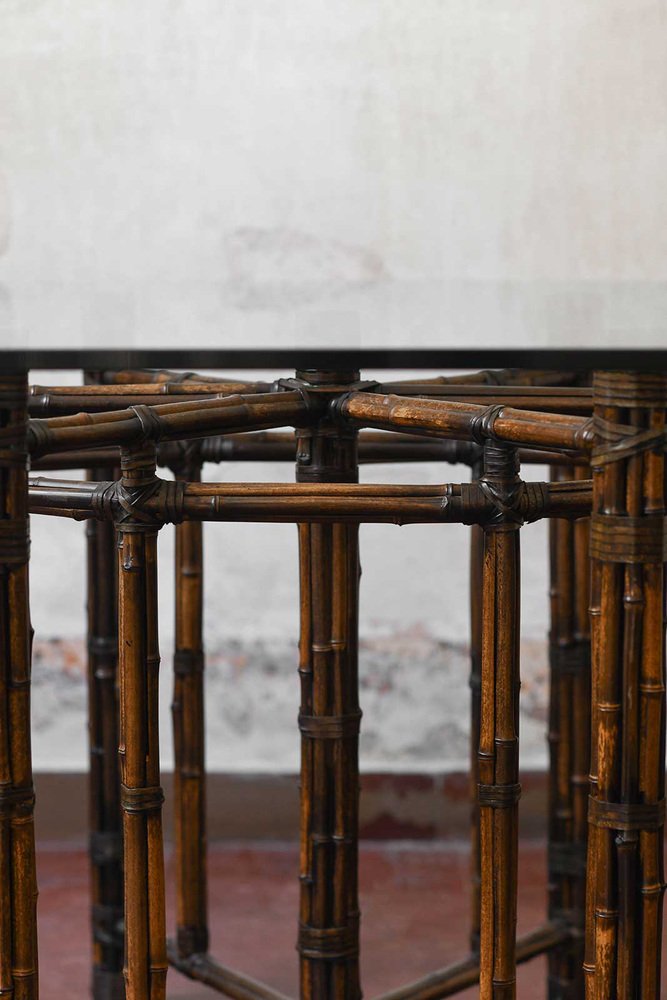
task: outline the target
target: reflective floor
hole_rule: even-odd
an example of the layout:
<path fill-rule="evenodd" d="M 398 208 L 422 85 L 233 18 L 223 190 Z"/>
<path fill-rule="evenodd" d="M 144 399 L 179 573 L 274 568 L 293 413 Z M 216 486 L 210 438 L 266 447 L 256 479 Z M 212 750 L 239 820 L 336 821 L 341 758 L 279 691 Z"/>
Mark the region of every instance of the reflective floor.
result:
<path fill-rule="evenodd" d="M 463 845 L 404 842 L 366 844 L 361 850 L 360 875 L 362 914 L 362 966 L 364 995 L 368 999 L 465 955 L 469 905 L 467 855 Z M 298 890 L 296 878 L 297 853 L 294 845 L 212 845 L 209 858 L 211 926 L 214 954 L 229 965 L 261 979 L 294 996 L 297 988 L 297 962 L 294 948 Z M 46 844 L 39 850 L 41 998 L 49 1000 L 89 996 L 88 893 L 87 861 L 84 853 Z M 543 920 L 545 875 L 543 846 L 530 841 L 521 845 L 519 933 L 529 929 Z M 545 995 L 545 961 L 541 957 L 519 968 L 518 998 L 541 1000 Z M 174 1000 L 191 1000 L 216 995 L 170 970 L 167 995 Z M 478 996 L 476 987 L 458 995 L 469 1000 Z M 173 893 L 169 899 L 169 922 L 173 926 Z M 174 870 L 168 855 L 168 870 Z"/>

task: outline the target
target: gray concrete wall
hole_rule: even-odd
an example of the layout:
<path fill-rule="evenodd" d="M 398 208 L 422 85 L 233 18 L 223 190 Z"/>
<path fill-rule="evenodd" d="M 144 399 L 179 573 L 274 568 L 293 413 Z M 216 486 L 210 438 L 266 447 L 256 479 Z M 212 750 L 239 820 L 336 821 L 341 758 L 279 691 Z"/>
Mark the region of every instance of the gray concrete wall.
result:
<path fill-rule="evenodd" d="M 208 0 L 5 0 L 0 6 L 0 345 L 5 346 L 259 345 L 664 344 L 667 254 L 666 198 L 667 11 L 664 1 L 439 0 L 310 0 L 227 2 Z M 362 530 L 364 759 L 368 767 L 433 769 L 458 766 L 466 755 L 466 537 L 457 529 L 366 527 Z M 207 528 L 207 625 L 211 766 L 223 769 L 293 769 L 296 761 L 296 539 L 290 527 L 218 526 Z M 35 521 L 32 589 L 37 640 L 35 711 L 37 766 L 77 768 L 84 762 L 85 729 L 82 671 L 83 537 L 80 526 Z M 524 590 L 524 754 L 528 763 L 544 762 L 545 529 L 526 528 Z M 464 473 L 422 468 L 396 472 L 396 479 L 433 482 Z M 169 656 L 171 585 L 168 572 L 162 582 L 163 652 Z M 221 474 L 280 479 L 289 469 L 245 466 Z M 75 538 L 65 572 L 55 562 L 65 538 Z M 169 566 L 171 537 L 167 530 L 160 555 Z M 367 478 L 388 476 L 378 467 Z"/>

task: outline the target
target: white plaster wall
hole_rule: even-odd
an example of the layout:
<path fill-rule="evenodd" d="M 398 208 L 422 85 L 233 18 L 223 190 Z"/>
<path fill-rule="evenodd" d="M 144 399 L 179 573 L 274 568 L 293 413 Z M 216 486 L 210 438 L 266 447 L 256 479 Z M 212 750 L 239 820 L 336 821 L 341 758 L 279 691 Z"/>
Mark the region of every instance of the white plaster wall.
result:
<path fill-rule="evenodd" d="M 656 343 L 665 333 L 667 90 L 667 10 L 664 0 L 493 0 L 186 0 L 2 0 L 0 7 L 0 310 L 5 344 L 222 344 L 448 344 L 465 337 L 476 343 L 561 344 Z"/>
<path fill-rule="evenodd" d="M 665 344 L 666 277 L 667 7 L 664 0 L 564 0 L 419 0 L 244 0 L 1 0 L 0 7 L 0 346 L 22 346 L 559 345 Z M 455 767 L 465 756 L 466 536 L 462 529 L 363 527 L 364 740 L 367 767 Z M 296 544 L 291 527 L 219 526 L 207 528 L 207 641 L 212 654 L 210 760 L 214 767 L 280 769 L 295 765 Z M 79 767 L 84 762 L 84 691 L 81 672 L 83 534 L 80 526 L 34 520 L 33 608 L 38 640 L 35 705 L 37 767 Z M 535 525 L 525 530 L 524 631 L 526 639 L 524 747 L 527 761 L 543 761 L 543 637 L 546 626 L 545 528 Z M 290 469 L 245 465 L 222 475 L 278 479 Z M 392 475 L 426 482 L 463 474 L 419 466 Z M 163 652 L 169 654 L 171 581 L 162 576 Z M 55 558 L 66 538 L 73 540 L 65 570 Z M 170 565 L 170 531 L 161 543 L 164 566 Z"/>

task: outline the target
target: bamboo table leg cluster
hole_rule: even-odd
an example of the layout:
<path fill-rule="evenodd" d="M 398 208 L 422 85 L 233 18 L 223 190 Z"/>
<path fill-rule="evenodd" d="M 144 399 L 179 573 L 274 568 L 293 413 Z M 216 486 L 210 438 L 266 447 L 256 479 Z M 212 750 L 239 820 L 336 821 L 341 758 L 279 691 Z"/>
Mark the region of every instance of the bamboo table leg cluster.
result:
<path fill-rule="evenodd" d="M 157 1000 L 165 995 L 166 951 L 157 714 L 158 669 L 156 536 L 164 523 L 177 524 L 177 608 L 174 703 L 179 927 L 168 951 L 171 965 L 233 998 L 280 1000 L 280 993 L 218 963 L 208 953 L 204 816 L 202 526 L 204 521 L 288 521 L 298 525 L 301 574 L 301 901 L 297 939 L 302 1000 L 355 1000 L 360 997 L 357 868 L 359 703 L 357 678 L 358 526 L 363 522 L 462 524 L 471 529 L 472 875 L 471 954 L 460 962 L 393 991 L 381 1000 L 437 1000 L 478 982 L 481 1000 L 514 1000 L 517 963 L 547 953 L 549 1000 L 653 1000 L 659 996 L 665 736 L 665 424 L 667 377 L 597 372 L 592 390 L 564 373 L 495 373 L 404 383 L 363 382 L 352 372 L 304 372 L 268 385 L 162 372 L 101 373 L 86 387 L 34 387 L 27 438 L 34 469 L 89 468 L 89 482 L 35 478 L 30 485 L 30 511 L 89 521 L 93 861 L 96 872 L 96 1000 L 121 996 L 119 930 L 124 934 L 125 993 L 129 1000 Z M 529 935 L 516 939 L 519 784 L 519 537 L 524 524 L 547 517 L 550 522 L 551 598 L 549 747 L 550 751 L 548 920 Z M 0 561 L 4 566 L 4 732 L 11 733 L 0 792 L 3 845 L 2 890 L 18 934 L 0 933 L 0 995 L 36 997 L 33 860 L 27 702 L 29 633 L 24 544 L 9 542 L 0 522 Z M 21 382 L 4 385 L 0 499 L 13 526 L 25 520 L 25 473 L 18 458 L 25 441 L 25 390 Z M 435 486 L 358 485 L 358 461 L 466 461 L 473 481 Z M 296 484 L 202 483 L 201 462 L 252 458 L 297 459 Z M 120 786 L 108 751 L 115 724 L 113 622 L 116 587 L 108 565 L 112 532 L 117 536 Z M 550 482 L 526 482 L 519 470 L 537 461 L 552 465 Z M 124 851 L 118 850 L 115 802 L 121 800 Z M 123 870 L 123 913 L 110 883 Z M 175 471 L 176 483 L 157 477 L 156 461 Z M 100 471 L 120 464 L 121 474 L 100 480 Z M 277 428 L 295 427 L 296 442 Z"/>
<path fill-rule="evenodd" d="M 36 879 L 33 816 L 34 798 L 32 779 L 30 729 L 30 660 L 31 634 L 28 593 L 28 538 L 26 407 L 27 381 L 25 377 L 1 375 L 0 380 L 0 997 L 10 997 L 14 1000 L 31 1000 L 37 996 L 37 976 Z"/>
<path fill-rule="evenodd" d="M 593 608 L 592 745 L 586 945 L 587 997 L 596 1000 L 615 995 L 624 998 L 658 997 L 660 993 L 662 906 L 664 887 L 663 852 L 665 769 L 665 562 L 667 558 L 667 534 L 665 530 L 665 412 L 667 404 L 667 380 L 662 376 L 596 373 L 594 388 L 596 443 L 593 455 L 593 501 L 591 539 Z"/>

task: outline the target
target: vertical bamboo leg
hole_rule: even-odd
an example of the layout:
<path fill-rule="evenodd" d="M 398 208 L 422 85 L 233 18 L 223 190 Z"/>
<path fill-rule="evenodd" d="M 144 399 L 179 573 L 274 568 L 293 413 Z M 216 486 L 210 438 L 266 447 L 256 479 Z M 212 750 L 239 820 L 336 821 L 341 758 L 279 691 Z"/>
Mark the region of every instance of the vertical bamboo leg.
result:
<path fill-rule="evenodd" d="M 590 673 L 590 647 L 586 623 L 589 595 L 588 572 L 588 526 L 555 519 L 550 521 L 551 610 L 550 659 L 551 674 L 549 738 L 551 760 L 549 806 L 549 914 L 552 919 L 562 918 L 573 926 L 572 938 L 549 953 L 549 1000 L 581 1000 L 584 991 L 582 963 L 584 895 L 586 859 L 586 818 L 589 727 Z M 566 467 L 552 470 L 553 479 L 567 480 L 575 477 L 575 470 Z"/>
<path fill-rule="evenodd" d="M 117 605 L 115 531 L 111 522 L 90 520 L 87 524 L 88 695 L 90 771 L 89 775 L 90 853 L 92 884 L 93 975 L 92 992 L 94 1000 L 122 1000 L 125 994 L 123 975 L 123 889 L 121 812 L 119 794 L 117 665 L 118 661 Z M 115 471 L 101 467 L 90 470 L 89 477 L 94 483 L 117 477 Z M 97 383 L 99 379 L 93 374 L 88 374 L 85 381 Z"/>
<path fill-rule="evenodd" d="M 90 769 L 90 852 L 92 871 L 93 969 L 93 997 L 97 1000 L 119 1000 L 124 997 L 123 964 L 122 838 L 119 793 L 117 667 L 118 656 L 115 534 L 112 523 L 89 520 L 87 528 L 88 568 L 88 650 Z M 105 470 L 93 470 L 91 476 L 97 481 L 103 479 Z"/>
<path fill-rule="evenodd" d="M 160 786 L 158 724 L 158 682 L 159 660 L 157 624 L 157 524 L 140 513 L 141 498 L 151 491 L 155 480 L 155 448 L 150 446 L 143 449 L 123 451 L 121 455 L 123 515 L 117 521 L 119 536 L 119 638 L 121 801 L 123 813 L 125 937 L 125 975 L 127 1000 L 164 1000 L 167 969 L 164 900 L 164 873 L 161 816 L 163 794 Z"/>
<path fill-rule="evenodd" d="M 301 581 L 301 626 L 300 653 L 301 703 L 299 719 L 302 741 L 301 790 L 301 899 L 298 949 L 300 953 L 300 994 L 303 1000 L 358 1000 L 361 996 L 359 977 L 359 919 L 357 877 L 358 806 L 358 744 L 359 720 L 357 654 L 358 616 L 358 527 L 344 524 L 314 524 L 299 526 Z M 339 428 L 325 419 L 314 429 L 299 436 L 297 479 L 302 482 L 357 482 L 356 434 Z"/>
<path fill-rule="evenodd" d="M 479 773 L 478 756 L 480 728 L 481 689 L 482 600 L 482 589 L 484 558 L 484 533 L 480 525 L 473 525 L 470 530 L 470 652 L 471 664 L 470 677 L 471 699 L 470 774 L 471 814 L 471 920 L 470 947 L 473 954 L 479 954 L 480 932 L 481 881 L 480 876 L 480 819 L 478 797 Z M 478 479 L 483 470 L 479 466 L 473 469 L 473 480 Z"/>
<path fill-rule="evenodd" d="M 518 777 L 519 614 L 519 520 L 513 516 L 512 506 L 520 488 L 516 452 L 495 444 L 486 444 L 482 485 L 498 504 L 498 514 L 484 529 L 481 719 L 479 749 L 479 787 L 481 868 L 480 1000 L 514 1000 L 516 993 L 516 906 L 518 858 L 518 800 L 520 793 Z"/>
<path fill-rule="evenodd" d="M 587 813 L 589 789 L 591 715 L 591 634 L 589 612 L 591 597 L 591 580 L 589 551 L 590 519 L 581 519 L 574 524 L 574 642 L 576 651 L 572 656 L 573 669 L 572 688 L 572 746 L 570 780 L 571 785 L 572 835 L 571 909 L 570 920 L 573 931 L 570 974 L 574 1000 L 582 1000 L 585 992 L 584 963 L 584 935 L 586 892 L 586 865 L 588 830 Z M 574 478 L 582 480 L 590 476 L 590 469 L 580 467 L 576 469 Z"/>
<path fill-rule="evenodd" d="M 181 957 L 208 951 L 206 871 L 205 788 L 205 753 L 203 618 L 203 524 L 195 521 L 176 525 L 174 692 L 172 706 L 175 764 L 174 777 L 177 880 L 177 946 Z M 175 470 L 180 478 L 192 482 L 201 480 L 201 463 L 194 458 L 185 462 Z"/>
<path fill-rule="evenodd" d="M 665 675 L 664 597 L 664 563 L 667 556 L 667 532 L 665 528 L 665 412 L 667 404 L 667 376 L 597 372 L 594 381 L 595 425 L 598 443 L 593 457 L 594 487 L 591 544 L 594 607 L 599 594 L 599 621 L 593 630 L 593 734 L 592 755 L 596 773 L 588 810 L 594 862 L 588 872 L 586 973 L 589 1000 L 655 1000 L 660 994 L 660 948 L 664 883 L 662 844 L 664 820 Z"/>
<path fill-rule="evenodd" d="M 28 588 L 27 450 L 25 441 L 27 414 L 27 376 L 1 374 L 0 379 L 0 995 L 17 1000 L 36 1000 L 38 994 L 36 908 L 37 887 L 36 880 L 33 814 L 34 798 L 32 778 L 30 730 L 30 675 L 31 641 Z"/>

